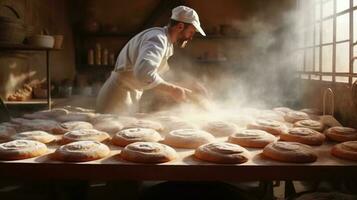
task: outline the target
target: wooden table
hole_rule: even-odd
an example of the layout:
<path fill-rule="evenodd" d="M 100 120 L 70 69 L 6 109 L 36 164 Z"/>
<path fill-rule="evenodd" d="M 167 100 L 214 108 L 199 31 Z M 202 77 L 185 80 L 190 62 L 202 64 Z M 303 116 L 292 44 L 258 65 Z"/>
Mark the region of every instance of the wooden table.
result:
<path fill-rule="evenodd" d="M 88 162 L 76 163 L 68 163 L 50 160 L 49 155 L 55 150 L 56 146 L 49 146 L 49 154 L 40 157 L 15 161 L 0 161 L 0 177 L 14 179 L 46 179 L 67 180 L 71 179 L 82 180 L 225 180 L 229 181 L 280 180 L 312 180 L 335 179 L 357 179 L 357 162 L 348 161 L 333 157 L 330 153 L 330 149 L 333 143 L 326 143 L 318 147 L 313 147 L 318 154 L 318 159 L 315 163 L 305 164 L 283 163 L 266 159 L 261 154 L 262 150 L 256 149 L 250 149 L 251 155 L 248 162 L 241 164 L 213 164 L 197 160 L 192 155 L 194 150 L 176 149 L 180 157 L 176 160 L 171 162 L 159 164 L 140 164 L 128 162 L 120 159 L 118 155 L 121 148 L 109 145 L 112 150 L 110 156 L 100 160 Z"/>

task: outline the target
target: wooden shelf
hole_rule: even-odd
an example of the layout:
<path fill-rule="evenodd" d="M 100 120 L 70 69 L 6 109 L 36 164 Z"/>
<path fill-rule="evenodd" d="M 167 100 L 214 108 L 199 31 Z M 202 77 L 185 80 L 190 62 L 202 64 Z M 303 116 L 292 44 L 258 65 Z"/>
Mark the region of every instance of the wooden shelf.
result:
<path fill-rule="evenodd" d="M 23 51 L 58 51 L 63 49 L 58 49 L 42 47 L 34 46 L 23 44 L 4 44 L 0 43 L 0 51 L 16 50 Z"/>
<path fill-rule="evenodd" d="M 83 32 L 82 31 L 81 36 L 88 37 L 111 37 L 126 38 L 130 38 L 134 36 L 134 34 L 119 33 L 111 32 L 96 32 L 92 33 L 88 32 Z"/>
<path fill-rule="evenodd" d="M 22 101 L 5 101 L 3 102 L 7 105 L 45 105 L 47 104 L 47 100 L 45 99 L 30 99 L 32 100 Z M 50 102 L 53 103 L 53 102 L 54 101 Z"/>

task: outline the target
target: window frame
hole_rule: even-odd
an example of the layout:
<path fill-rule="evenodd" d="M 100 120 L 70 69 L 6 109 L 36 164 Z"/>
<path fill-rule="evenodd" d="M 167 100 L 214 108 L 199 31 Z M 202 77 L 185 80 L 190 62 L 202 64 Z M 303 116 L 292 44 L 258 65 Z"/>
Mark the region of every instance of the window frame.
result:
<path fill-rule="evenodd" d="M 311 3 L 312 16 L 313 18 L 312 24 L 304 22 L 304 28 L 312 26 L 313 28 L 313 44 L 308 46 L 306 45 L 307 31 L 303 32 L 305 41 L 303 47 L 298 48 L 297 51 L 302 51 L 303 59 L 302 63 L 303 63 L 302 71 L 297 69 L 299 79 L 300 78 L 306 80 L 327 81 L 323 79 L 327 76 L 331 76 L 333 81 L 328 81 L 326 82 L 339 83 L 346 83 L 344 82 L 336 82 L 336 78 L 343 77 L 348 77 L 348 84 L 352 86 L 353 80 L 357 80 L 357 72 L 353 74 L 353 66 L 354 62 L 357 62 L 357 56 L 354 57 L 354 46 L 357 46 L 357 38 L 352 38 L 354 37 L 353 32 L 353 14 L 356 9 L 357 11 L 357 5 L 353 7 L 353 0 L 349 0 L 349 8 L 346 9 L 339 12 L 337 12 L 337 0 L 315 0 L 315 2 Z M 345 43 L 349 42 L 349 49 L 348 64 L 349 72 L 336 72 L 336 48 L 337 44 Z M 342 40 L 340 41 L 336 41 L 336 35 L 337 17 L 341 16 L 348 13 L 349 13 L 349 39 Z M 332 72 L 323 72 L 322 69 L 322 46 L 332 45 Z M 327 43 L 323 43 L 323 22 L 332 19 L 333 21 L 333 37 L 332 42 Z M 333 1 L 333 14 L 325 17 L 323 17 L 323 4 L 328 2 Z M 307 70 L 309 67 L 306 66 L 307 51 L 312 48 L 313 50 L 312 52 L 313 54 L 312 58 L 313 60 L 312 72 Z M 316 11 L 319 7 L 319 19 L 316 19 Z M 317 56 L 319 60 L 318 65 L 318 71 L 316 71 L 317 65 L 316 67 L 317 61 L 315 61 Z M 319 41 L 320 42 L 316 43 L 316 34 L 319 34 Z M 298 0 L 298 10 L 299 8 L 300 2 L 305 0 Z M 316 30 L 317 25 L 320 30 Z M 317 52 L 316 48 L 318 48 L 318 56 Z M 318 80 L 315 77 L 318 76 Z M 353 42 L 354 39 L 356 42 Z"/>

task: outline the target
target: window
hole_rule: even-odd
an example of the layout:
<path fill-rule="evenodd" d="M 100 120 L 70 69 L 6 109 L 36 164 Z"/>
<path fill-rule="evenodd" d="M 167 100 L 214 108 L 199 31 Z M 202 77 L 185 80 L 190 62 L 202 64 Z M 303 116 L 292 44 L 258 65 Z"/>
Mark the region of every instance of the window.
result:
<path fill-rule="evenodd" d="M 357 0 L 299 0 L 298 6 L 301 16 L 298 23 L 302 26 L 299 38 L 302 38 L 303 42 L 300 42 L 298 56 L 295 57 L 298 70 L 300 74 L 299 78 L 314 80 L 352 84 L 357 78 Z"/>

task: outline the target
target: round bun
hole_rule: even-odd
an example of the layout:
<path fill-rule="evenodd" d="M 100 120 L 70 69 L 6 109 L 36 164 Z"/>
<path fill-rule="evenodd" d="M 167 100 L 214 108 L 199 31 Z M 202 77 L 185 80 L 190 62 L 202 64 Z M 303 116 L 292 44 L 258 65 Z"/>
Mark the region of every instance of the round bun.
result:
<path fill-rule="evenodd" d="M 61 115 L 57 117 L 57 120 L 61 122 L 76 121 L 83 121 L 87 122 L 91 121 L 94 116 L 95 118 L 95 114 L 93 113 L 76 112 L 71 112 L 73 113 L 69 113 L 66 115 Z"/>
<path fill-rule="evenodd" d="M 66 130 L 62 127 L 61 127 L 59 123 L 53 120 L 48 120 L 38 119 L 34 119 L 36 120 L 31 120 L 19 121 L 21 125 L 20 128 L 21 130 L 19 131 L 28 131 L 39 130 L 47 132 L 54 134 L 63 134 L 68 131 Z"/>
<path fill-rule="evenodd" d="M 204 144 L 213 142 L 215 139 L 213 135 L 205 131 L 196 129 L 178 129 L 180 130 L 176 130 L 172 131 L 166 135 L 164 141 L 162 142 L 173 147 L 182 148 L 196 148 Z"/>
<path fill-rule="evenodd" d="M 67 121 L 69 122 L 65 122 L 60 124 L 64 129 L 68 131 L 84 129 L 92 129 L 93 127 L 93 125 L 87 122 L 81 121 Z"/>
<path fill-rule="evenodd" d="M 201 129 L 206 131 L 214 135 L 214 136 L 221 137 L 228 136 L 234 133 L 238 130 L 238 127 L 233 123 L 222 121 L 209 121 L 202 126 Z"/>
<path fill-rule="evenodd" d="M 114 120 L 106 119 L 108 120 L 103 120 L 99 121 L 94 124 L 94 129 L 101 131 L 102 131 L 106 132 L 110 134 L 114 134 L 119 131 L 123 129 L 124 127 L 119 121 L 115 120 Z"/>
<path fill-rule="evenodd" d="M 129 144 L 136 142 L 157 142 L 161 140 L 162 138 L 161 136 L 156 130 L 147 128 L 128 128 L 130 129 L 125 129 L 120 131 L 116 133 L 112 139 L 112 143 L 115 145 L 124 147 Z"/>
<path fill-rule="evenodd" d="M 357 140 L 357 130 L 353 128 L 336 126 L 337 127 L 332 127 L 328 129 L 324 132 L 327 137 L 331 140 L 339 142 L 353 141 Z"/>
<path fill-rule="evenodd" d="M 287 107 L 275 107 L 277 108 L 273 108 L 273 111 L 280 113 L 282 116 L 286 115 L 286 113 L 293 111 L 293 110 Z"/>
<path fill-rule="evenodd" d="M 78 130 L 70 131 L 63 135 L 62 139 L 62 143 L 66 144 L 67 143 L 78 141 L 93 141 L 102 142 L 109 139 L 110 137 L 107 133 L 93 129 L 80 129 L 82 130 Z"/>
<path fill-rule="evenodd" d="M 15 133 L 16 135 L 16 131 L 15 128 L 10 127 L 8 126 L 0 125 L 0 141 L 6 141 L 10 139 Z"/>
<path fill-rule="evenodd" d="M 283 123 L 278 121 L 266 119 L 257 119 L 256 121 L 247 125 L 247 128 L 250 129 L 254 129 L 263 130 L 271 134 L 276 135 L 280 135 L 280 134 L 288 129 L 286 125 Z"/>
<path fill-rule="evenodd" d="M 154 142 L 137 142 L 127 145 L 121 152 L 121 158 L 122 158 L 128 161 L 142 163 L 159 163 L 168 162 L 173 160 L 177 158 L 177 154 L 175 150 L 167 145 Z"/>
<path fill-rule="evenodd" d="M 78 142 L 74 142 L 64 145 L 60 146 L 55 152 L 53 156 L 56 160 L 75 162 L 81 162 L 95 160 L 100 159 L 105 157 L 110 154 L 110 149 L 105 145 L 99 142 L 93 141 L 76 141 Z"/>
<path fill-rule="evenodd" d="M 127 124 L 124 128 L 126 129 L 129 128 L 146 128 L 153 129 L 160 132 L 163 131 L 163 126 L 158 122 L 153 121 L 149 120 L 138 120 L 132 123 Z"/>
<path fill-rule="evenodd" d="M 43 131 L 28 131 L 26 132 L 22 132 L 18 133 L 12 137 L 15 140 L 32 140 L 40 142 L 45 144 L 50 143 L 56 140 L 56 137 L 53 135 Z"/>
<path fill-rule="evenodd" d="M 247 150 L 240 146 L 236 144 L 229 143 L 223 142 L 213 142 L 215 143 L 211 143 L 205 144 L 197 148 L 194 155 L 197 158 L 201 160 L 215 163 L 228 164 L 232 164 L 243 163 L 247 161 L 248 161 L 249 153 Z"/>
<path fill-rule="evenodd" d="M 263 150 L 263 154 L 264 156 L 274 160 L 283 162 L 300 163 L 306 163 L 315 162 L 317 158 L 317 155 L 310 146 L 303 144 L 295 142 L 283 142 L 277 141 L 279 142 L 272 143 L 267 145 Z"/>
<path fill-rule="evenodd" d="M 47 146 L 44 144 L 36 141 L 28 140 L 15 140 L 9 142 L 0 144 L 0 159 L 5 160 L 17 160 L 30 158 L 39 156 L 43 155 L 47 153 Z"/>
<path fill-rule="evenodd" d="M 304 143 L 302 144 L 313 145 L 320 145 L 324 142 L 325 138 L 325 135 L 317 131 L 308 128 L 298 127 L 294 127 L 296 128 L 292 128 L 280 135 L 280 139 L 286 141 Z"/>
<path fill-rule="evenodd" d="M 349 142 L 345 142 L 338 144 L 336 144 L 331 150 L 331 154 L 337 157 L 348 160 L 357 161 L 357 141 L 347 141 Z"/>
<path fill-rule="evenodd" d="M 310 119 L 309 115 L 304 112 L 298 111 L 289 111 L 291 112 L 287 112 L 285 116 L 284 114 L 284 118 L 286 122 L 294 123 L 298 121 L 303 120 Z"/>
<path fill-rule="evenodd" d="M 309 120 L 301 120 L 294 123 L 294 126 L 297 127 L 302 127 L 311 129 L 315 130 L 319 132 L 323 131 L 324 127 L 324 123 L 323 125 L 321 122 L 313 120 L 307 119 Z"/>
<path fill-rule="evenodd" d="M 259 148 L 263 148 L 270 143 L 277 141 L 278 138 L 271 134 L 267 132 L 262 130 L 252 129 L 242 129 L 231 135 L 228 139 L 229 142 L 232 143 L 240 145 L 244 147 Z"/>

